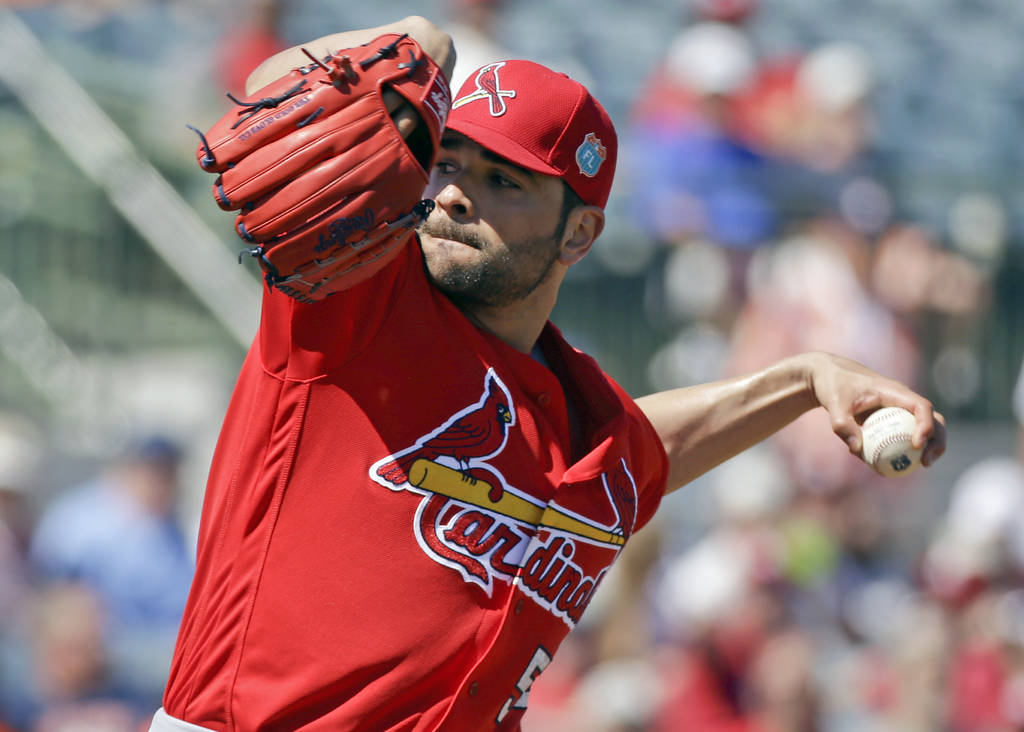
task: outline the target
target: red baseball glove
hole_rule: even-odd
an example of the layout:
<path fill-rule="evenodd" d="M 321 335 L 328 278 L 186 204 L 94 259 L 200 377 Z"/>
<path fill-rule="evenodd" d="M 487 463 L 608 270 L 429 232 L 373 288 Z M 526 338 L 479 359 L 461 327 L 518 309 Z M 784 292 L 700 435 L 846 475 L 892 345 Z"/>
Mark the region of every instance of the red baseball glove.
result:
<path fill-rule="evenodd" d="M 238 235 L 253 245 L 247 252 L 258 258 L 268 284 L 299 300 L 311 302 L 358 283 L 378 271 L 397 254 L 432 207 L 432 201 L 421 201 L 452 98 L 443 73 L 410 36 L 393 34 L 380 37 L 366 45 L 348 49 L 296 69 L 243 100 L 233 99 L 240 107 L 229 112 L 203 136 L 196 155 L 206 171 L 219 173 L 212 192 L 222 209 L 240 211 L 234 224 Z M 407 140 L 401 136 L 386 106 L 385 92 L 390 89 L 403 97 L 420 119 Z"/>

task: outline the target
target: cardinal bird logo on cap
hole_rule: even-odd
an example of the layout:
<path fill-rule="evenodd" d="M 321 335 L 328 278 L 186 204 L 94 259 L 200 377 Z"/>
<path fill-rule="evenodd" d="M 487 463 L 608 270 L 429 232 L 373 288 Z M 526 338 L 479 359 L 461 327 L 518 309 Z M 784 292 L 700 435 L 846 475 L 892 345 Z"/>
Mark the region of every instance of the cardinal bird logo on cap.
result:
<path fill-rule="evenodd" d="M 489 100 L 490 115 L 496 117 L 504 115 L 507 110 L 505 99 L 516 98 L 516 91 L 501 88 L 498 70 L 505 66 L 505 62 L 496 62 L 482 67 L 477 71 L 475 79 L 476 89 L 454 101 L 452 105 L 453 109 L 477 100 Z"/>

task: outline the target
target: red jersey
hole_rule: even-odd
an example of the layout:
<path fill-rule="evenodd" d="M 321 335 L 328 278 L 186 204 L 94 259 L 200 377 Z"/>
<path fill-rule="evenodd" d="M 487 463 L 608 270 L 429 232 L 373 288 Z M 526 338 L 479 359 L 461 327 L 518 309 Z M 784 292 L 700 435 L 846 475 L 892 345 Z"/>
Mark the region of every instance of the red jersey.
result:
<path fill-rule="evenodd" d="M 371 279 L 316 304 L 301 304 L 275 291 L 265 292 L 260 329 L 241 371 L 213 460 L 202 515 L 196 572 L 165 693 L 164 708 L 174 718 L 215 730 L 469 730 L 518 728 L 532 683 L 580 616 L 627 538 L 652 517 L 663 492 L 668 463 L 658 437 L 638 407 L 590 358 L 570 347 L 550 323 L 539 340 L 550 369 L 477 328 L 427 280 L 418 244 L 410 244 L 397 260 Z M 580 428 L 571 431 L 565 389 L 575 405 Z"/>

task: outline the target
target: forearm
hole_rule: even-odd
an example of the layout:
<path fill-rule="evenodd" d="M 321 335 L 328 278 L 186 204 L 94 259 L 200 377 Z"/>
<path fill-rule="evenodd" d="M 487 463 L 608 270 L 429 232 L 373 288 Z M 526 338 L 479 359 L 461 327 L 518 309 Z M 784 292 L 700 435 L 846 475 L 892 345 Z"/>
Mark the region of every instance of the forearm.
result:
<path fill-rule="evenodd" d="M 393 23 L 375 27 L 330 34 L 278 53 L 265 61 L 247 78 L 246 93 L 250 94 L 293 69 L 309 62 L 309 58 L 302 52 L 303 47 L 319 58 L 345 48 L 349 48 L 366 43 L 381 35 L 389 33 L 408 33 L 443 71 L 449 79 L 455 60 L 455 53 L 450 37 L 425 18 L 418 16 L 410 16 Z"/>
<path fill-rule="evenodd" d="M 752 375 L 653 394 L 636 400 L 661 438 L 669 458 L 670 467 L 666 493 L 677 489 L 728 459 L 770 436 L 805 412 L 819 405 L 811 381 L 813 353 L 789 358 Z"/>

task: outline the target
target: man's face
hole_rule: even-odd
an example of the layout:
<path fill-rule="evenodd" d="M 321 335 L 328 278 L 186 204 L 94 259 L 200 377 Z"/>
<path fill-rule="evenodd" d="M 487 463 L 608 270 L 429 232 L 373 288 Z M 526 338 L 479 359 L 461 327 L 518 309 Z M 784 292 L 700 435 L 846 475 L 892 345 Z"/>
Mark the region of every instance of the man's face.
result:
<path fill-rule="evenodd" d="M 529 171 L 507 161 L 460 134 L 448 130 L 442 141 L 442 148 L 425 195 L 436 200 L 437 206 L 419 230 L 428 272 L 435 285 L 458 304 L 504 306 L 521 300 L 531 293 L 548 277 L 559 254 L 562 234 L 560 220 L 563 191 L 561 181 L 554 177 Z"/>

